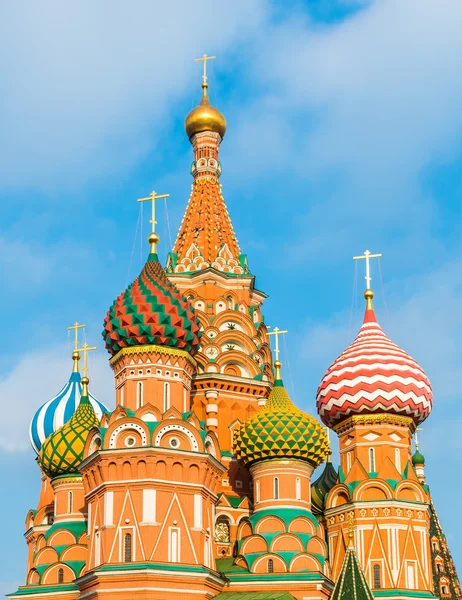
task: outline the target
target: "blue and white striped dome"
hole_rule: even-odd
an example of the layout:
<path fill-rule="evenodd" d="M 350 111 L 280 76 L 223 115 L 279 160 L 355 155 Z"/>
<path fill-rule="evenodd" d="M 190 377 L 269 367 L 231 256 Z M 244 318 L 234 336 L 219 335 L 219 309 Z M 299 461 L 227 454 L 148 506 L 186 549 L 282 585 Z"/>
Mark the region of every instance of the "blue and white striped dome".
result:
<path fill-rule="evenodd" d="M 51 400 L 41 406 L 35 414 L 31 422 L 29 433 L 32 446 L 36 452 L 38 454 L 43 443 L 48 436 L 54 432 L 71 418 L 79 405 L 82 390 L 80 373 L 73 371 L 69 380 L 58 394 Z M 98 419 L 101 419 L 103 412 L 108 411 L 105 406 L 89 393 L 89 399 L 92 406 Z"/>

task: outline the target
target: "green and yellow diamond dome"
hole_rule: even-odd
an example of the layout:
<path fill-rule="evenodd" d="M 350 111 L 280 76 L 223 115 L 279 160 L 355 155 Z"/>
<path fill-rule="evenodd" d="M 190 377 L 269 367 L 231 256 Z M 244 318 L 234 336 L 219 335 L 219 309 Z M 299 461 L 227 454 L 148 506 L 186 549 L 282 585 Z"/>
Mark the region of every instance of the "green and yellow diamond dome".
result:
<path fill-rule="evenodd" d="M 233 450 L 236 457 L 244 466 L 250 466 L 259 461 L 274 458 L 295 458 L 307 461 L 315 467 L 321 464 L 330 452 L 330 447 L 325 431 L 319 422 L 311 416 L 296 407 L 291 401 L 279 375 L 280 363 L 276 361 L 276 381 L 265 406 L 241 425 L 234 433 Z"/>
<path fill-rule="evenodd" d="M 83 459 L 84 449 L 87 438 L 92 428 L 98 425 L 99 421 L 89 400 L 87 389 L 88 379 L 83 377 L 82 382 L 84 390 L 79 405 L 71 419 L 48 437 L 41 447 L 38 459 L 45 474 L 52 478 L 62 475 L 76 474 Z"/>

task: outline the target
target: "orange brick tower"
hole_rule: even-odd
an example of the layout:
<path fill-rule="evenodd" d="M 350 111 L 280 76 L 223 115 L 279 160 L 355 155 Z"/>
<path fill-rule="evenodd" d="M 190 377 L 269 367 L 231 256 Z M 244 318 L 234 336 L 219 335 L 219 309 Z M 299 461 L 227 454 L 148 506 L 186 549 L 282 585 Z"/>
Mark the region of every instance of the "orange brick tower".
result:
<path fill-rule="evenodd" d="M 340 465 L 338 482 L 328 493 L 324 512 L 328 533 L 329 553 L 334 581 L 339 576 L 347 547 L 348 514 L 352 513 L 354 521 L 354 542 L 357 554 L 367 580 L 374 593 L 385 598 L 409 594 L 416 598 L 425 598 L 433 593 L 432 569 L 430 559 L 429 529 L 430 525 L 430 498 L 427 487 L 421 484 L 412 464 L 412 435 L 430 412 L 432 404 L 432 393 L 429 381 L 422 369 L 408 354 L 388 339 L 377 322 L 372 303 L 373 293 L 370 288 L 369 265 L 370 253 L 366 252 L 368 288 L 364 294 L 367 302 L 364 322 L 356 339 L 329 368 L 318 389 L 317 400 L 318 411 L 325 424 L 334 429 L 339 437 L 340 447 Z"/>
<path fill-rule="evenodd" d="M 229 470 L 222 480 L 223 497 L 218 506 L 238 517 L 249 511 L 245 504 L 232 506 L 235 501 L 228 499 L 250 492 L 248 472 L 232 460 L 232 440 L 235 429 L 259 408 L 259 402 L 268 397 L 273 377 L 271 366 L 271 353 L 262 313 L 262 304 L 267 295 L 255 288 L 255 278 L 249 270 L 246 257 L 240 251 L 223 196 L 220 182 L 221 166 L 219 159 L 219 148 L 226 131 L 226 121 L 223 115 L 210 104 L 207 94 L 208 86 L 204 59 L 203 96 L 201 102 L 186 118 L 185 129 L 193 147 L 194 155 L 191 171 L 193 178 L 192 191 L 173 251 L 169 256 L 166 269 L 169 278 L 193 305 L 201 325 L 202 334 L 200 347 L 195 357 L 197 369 L 193 377 L 191 407 L 206 424 L 208 430 L 216 432 L 219 438 L 223 459 Z M 221 547 L 222 552 L 231 543 L 232 539 Z"/>

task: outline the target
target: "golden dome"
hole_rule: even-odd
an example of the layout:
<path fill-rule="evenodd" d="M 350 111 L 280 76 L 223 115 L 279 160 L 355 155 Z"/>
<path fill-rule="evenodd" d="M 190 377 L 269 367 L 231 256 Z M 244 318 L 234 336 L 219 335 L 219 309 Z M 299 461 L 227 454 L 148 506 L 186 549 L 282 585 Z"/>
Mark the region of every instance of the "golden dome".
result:
<path fill-rule="evenodd" d="M 212 106 L 208 98 L 207 91 L 208 84 L 203 82 L 202 86 L 204 90 L 202 99 L 199 105 L 188 114 L 185 120 L 185 129 L 189 139 L 195 134 L 206 131 L 210 131 L 218 133 L 223 138 L 226 131 L 226 120 L 223 114 L 217 109 Z"/>

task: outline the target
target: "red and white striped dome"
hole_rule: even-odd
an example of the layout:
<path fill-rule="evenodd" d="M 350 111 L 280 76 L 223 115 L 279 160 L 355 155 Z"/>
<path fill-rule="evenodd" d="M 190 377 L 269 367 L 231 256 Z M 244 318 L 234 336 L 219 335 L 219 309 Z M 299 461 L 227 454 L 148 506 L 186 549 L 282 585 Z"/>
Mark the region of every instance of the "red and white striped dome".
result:
<path fill-rule="evenodd" d="M 430 382 L 425 373 L 418 363 L 388 338 L 377 322 L 371 303 L 366 310 L 364 322 L 355 340 L 328 369 L 321 382 L 317 392 L 317 407 L 320 418 L 327 426 L 332 427 L 353 415 L 365 415 L 373 413 L 385 413 L 411 417 L 417 426 L 429 416 L 432 406 L 432 390 Z"/>

